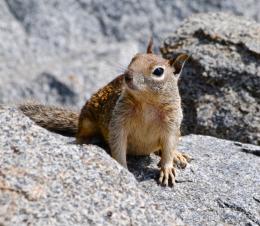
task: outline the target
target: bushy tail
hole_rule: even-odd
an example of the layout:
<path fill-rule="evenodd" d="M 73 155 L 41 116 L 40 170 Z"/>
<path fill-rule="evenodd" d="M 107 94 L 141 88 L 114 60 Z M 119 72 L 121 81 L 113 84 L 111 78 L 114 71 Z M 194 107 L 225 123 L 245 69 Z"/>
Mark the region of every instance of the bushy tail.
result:
<path fill-rule="evenodd" d="M 58 133 L 65 136 L 75 136 L 77 132 L 78 124 L 79 113 L 66 109 L 60 107 L 41 105 L 43 104 L 20 104 L 19 108 L 25 115 L 32 119 L 35 123 L 44 128 L 45 128 L 50 131 Z"/>

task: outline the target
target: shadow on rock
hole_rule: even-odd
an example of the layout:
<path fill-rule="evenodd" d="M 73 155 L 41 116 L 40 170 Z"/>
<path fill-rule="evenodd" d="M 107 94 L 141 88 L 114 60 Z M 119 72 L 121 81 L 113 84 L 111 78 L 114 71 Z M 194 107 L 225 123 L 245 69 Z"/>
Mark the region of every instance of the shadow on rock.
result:
<path fill-rule="evenodd" d="M 154 159 L 150 156 L 140 156 L 136 157 L 132 156 L 128 156 L 128 168 L 131 173 L 133 173 L 138 182 L 140 182 L 153 179 L 156 181 L 159 175 L 159 169 L 153 165 L 155 165 L 155 163 Z"/>

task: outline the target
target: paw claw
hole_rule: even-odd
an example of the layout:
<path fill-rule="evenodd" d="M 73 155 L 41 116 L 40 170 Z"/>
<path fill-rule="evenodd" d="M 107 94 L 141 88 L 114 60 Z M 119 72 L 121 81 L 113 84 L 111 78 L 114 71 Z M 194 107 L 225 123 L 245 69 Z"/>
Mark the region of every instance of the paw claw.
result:
<path fill-rule="evenodd" d="M 163 182 L 164 175 L 163 171 L 160 171 L 160 174 L 159 181 L 161 185 Z"/>
<path fill-rule="evenodd" d="M 160 175 L 159 180 L 160 184 L 164 186 L 168 186 L 170 181 L 173 186 L 175 182 L 175 169 L 172 167 L 162 167 L 160 171 Z"/>

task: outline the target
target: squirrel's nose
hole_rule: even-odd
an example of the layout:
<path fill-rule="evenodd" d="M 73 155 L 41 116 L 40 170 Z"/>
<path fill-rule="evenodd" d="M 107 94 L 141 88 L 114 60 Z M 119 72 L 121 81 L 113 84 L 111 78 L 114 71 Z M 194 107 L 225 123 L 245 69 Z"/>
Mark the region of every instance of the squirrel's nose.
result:
<path fill-rule="evenodd" d="M 128 73 L 126 73 L 125 76 L 125 81 L 127 82 L 131 82 L 133 79 L 133 75 L 132 75 Z"/>

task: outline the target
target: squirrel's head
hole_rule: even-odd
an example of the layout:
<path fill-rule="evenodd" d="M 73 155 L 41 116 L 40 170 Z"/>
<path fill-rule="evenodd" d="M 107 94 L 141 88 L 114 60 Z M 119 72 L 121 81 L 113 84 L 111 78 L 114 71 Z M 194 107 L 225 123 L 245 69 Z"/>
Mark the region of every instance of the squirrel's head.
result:
<path fill-rule="evenodd" d="M 180 54 L 176 59 L 172 60 L 168 60 L 161 57 L 157 55 L 153 54 L 152 47 L 152 40 L 150 40 L 147 49 L 146 53 L 139 53 L 134 56 L 124 74 L 125 77 L 126 89 L 130 92 L 137 95 L 141 95 L 148 96 L 144 94 L 159 94 L 168 93 L 175 90 L 178 90 L 177 85 L 178 79 L 182 70 L 184 63 L 188 59 L 188 55 L 184 54 Z"/>

